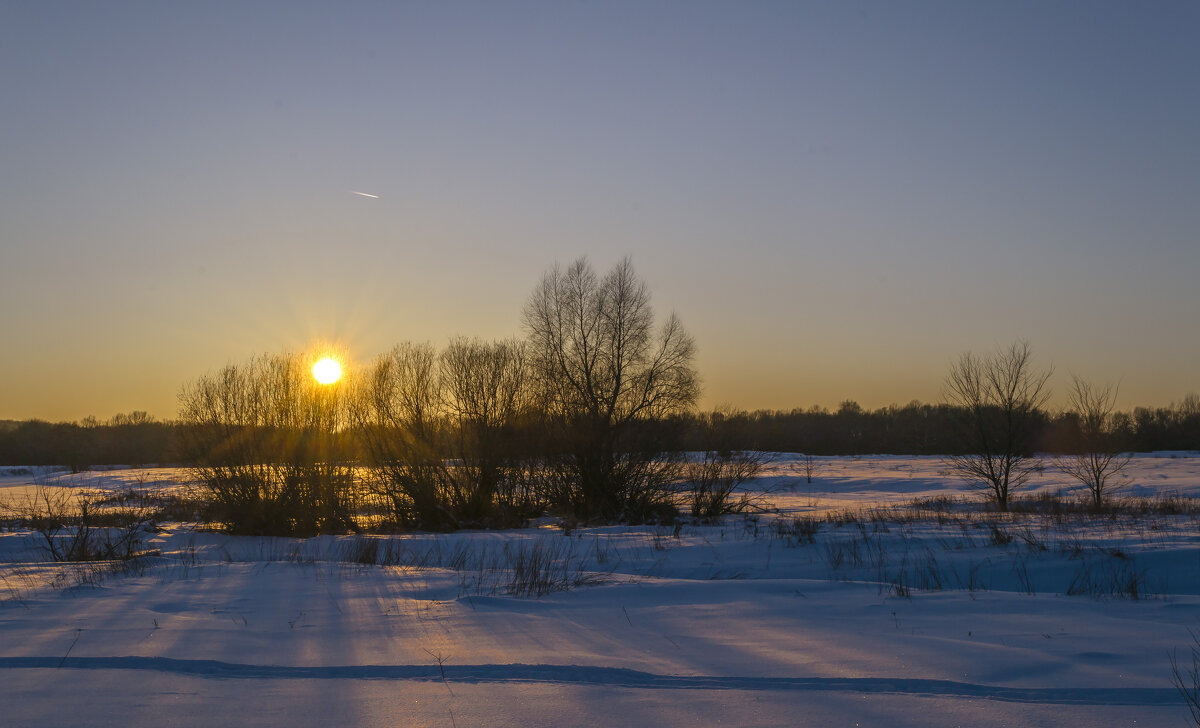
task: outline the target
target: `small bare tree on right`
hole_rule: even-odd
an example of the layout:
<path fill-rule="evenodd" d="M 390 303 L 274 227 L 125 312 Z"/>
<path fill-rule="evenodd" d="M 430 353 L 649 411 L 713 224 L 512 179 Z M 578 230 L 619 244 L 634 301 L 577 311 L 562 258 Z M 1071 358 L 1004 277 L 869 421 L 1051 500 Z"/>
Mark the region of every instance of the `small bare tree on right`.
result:
<path fill-rule="evenodd" d="M 1067 475 L 1084 485 L 1091 497 L 1092 505 L 1099 510 L 1114 489 L 1126 484 L 1122 474 L 1133 456 L 1118 449 L 1112 426 L 1117 391 L 1112 385 L 1099 386 L 1072 375 L 1072 388 L 1069 394 L 1070 406 L 1078 421 L 1079 431 L 1079 446 L 1076 452 L 1059 458 L 1058 467 Z"/>
<path fill-rule="evenodd" d="M 797 462 L 793 464 L 793 469 L 804 476 L 808 484 L 812 484 L 814 474 L 817 469 L 818 465 L 816 458 L 810 454 L 800 454 Z"/>
<path fill-rule="evenodd" d="M 1039 466 L 1032 453 L 1034 436 L 1042 407 L 1050 395 L 1046 384 L 1052 371 L 1034 369 L 1032 352 L 1028 342 L 1018 342 L 990 356 L 978 356 L 967 352 L 952 366 L 946 381 L 947 399 L 964 412 L 963 433 L 963 454 L 948 456 L 947 461 L 949 466 L 967 480 L 976 483 L 992 497 L 1000 511 L 1007 511 L 1011 492 L 1021 487 Z"/>

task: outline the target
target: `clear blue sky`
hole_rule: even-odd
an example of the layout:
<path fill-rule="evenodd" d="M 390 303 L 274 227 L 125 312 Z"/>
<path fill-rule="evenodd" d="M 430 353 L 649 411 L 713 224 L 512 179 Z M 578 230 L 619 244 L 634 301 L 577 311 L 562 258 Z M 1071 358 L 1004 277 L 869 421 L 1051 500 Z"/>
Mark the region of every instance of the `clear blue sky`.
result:
<path fill-rule="evenodd" d="M 452 335 L 518 335 L 521 306 L 546 267 L 586 254 L 601 269 L 630 253 L 662 312 L 674 310 L 697 339 L 705 405 L 787 408 L 855 399 L 866 407 L 938 398 L 947 366 L 956 356 L 1027 338 L 1062 390 L 1068 372 L 1121 384 L 1121 405 L 1165 404 L 1200 388 L 1200 3 L 1190 2 L 363 2 L 287 3 L 31 2 L 0 3 L 0 418 L 72 419 L 138 409 L 171 418 L 179 385 L 233 360 L 335 340 L 363 361 L 403 340 L 443 342 Z"/>

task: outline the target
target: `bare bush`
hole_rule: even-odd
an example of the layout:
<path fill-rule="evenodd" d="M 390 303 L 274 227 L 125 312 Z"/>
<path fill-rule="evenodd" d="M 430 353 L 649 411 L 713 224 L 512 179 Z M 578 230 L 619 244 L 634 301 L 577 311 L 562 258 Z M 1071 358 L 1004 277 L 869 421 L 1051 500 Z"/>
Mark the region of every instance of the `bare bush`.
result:
<path fill-rule="evenodd" d="M 489 555 L 481 554 L 473 573 L 462 573 L 461 588 L 464 594 L 491 594 L 504 593 L 523 598 L 539 598 L 548 594 L 603 582 L 608 572 L 598 573 L 585 570 L 586 553 L 576 553 L 573 539 L 556 540 L 538 539 L 506 543 L 501 553 Z"/>
<path fill-rule="evenodd" d="M 692 517 L 703 522 L 712 522 L 727 514 L 742 513 L 770 508 L 764 492 L 739 490 L 740 486 L 757 477 L 770 461 L 769 454 L 754 451 L 709 451 L 704 453 L 701 459 L 688 462 L 683 467 L 687 499 Z"/>
<path fill-rule="evenodd" d="M 1049 397 L 1046 384 L 1051 372 L 1034 370 L 1029 344 L 1021 341 L 987 358 L 966 353 L 952 366 L 945 386 L 952 404 L 963 409 L 967 416 L 961 427 L 965 454 L 950 456 L 947 464 L 962 477 L 988 491 L 1000 511 L 1007 511 L 1011 492 L 1022 487 L 1039 466 L 1032 453 L 1034 436 L 1040 409 Z"/>
<path fill-rule="evenodd" d="M 1110 558 L 1097 561 L 1083 559 L 1065 592 L 1068 596 L 1083 595 L 1091 596 L 1097 599 L 1107 597 L 1121 597 L 1133 600 L 1143 599 L 1153 595 L 1145 569 L 1139 568 L 1136 562 L 1126 557 L 1113 554 Z"/>
<path fill-rule="evenodd" d="M 742 440 L 742 430 L 745 420 L 744 413 L 726 408 L 718 408 L 711 413 L 700 417 L 698 423 L 702 439 L 710 448 L 698 459 L 691 459 L 682 466 L 683 490 L 684 498 L 693 518 L 705 522 L 712 522 L 727 514 L 766 510 L 770 508 L 763 490 L 747 491 L 739 487 L 757 477 L 772 458 L 766 453 L 750 450 L 736 449 L 733 444 Z"/>
<path fill-rule="evenodd" d="M 361 378 L 351 410 L 356 429 L 365 447 L 368 490 L 384 501 L 392 518 L 399 524 L 434 530 L 444 530 L 456 527 L 456 519 L 446 506 L 444 491 L 448 476 L 445 441 L 440 430 L 444 419 L 442 391 L 437 354 L 431 345 L 406 343 L 377 358 Z"/>
<path fill-rule="evenodd" d="M 39 543 L 52 561 L 59 562 L 76 562 L 110 560 L 128 561 L 141 555 L 146 533 L 153 530 L 150 507 L 143 506 L 101 507 L 103 497 L 99 494 L 39 483 L 25 499 L 8 506 L 20 525 L 31 529 L 41 537 Z"/>
<path fill-rule="evenodd" d="M 517 525 L 541 508 L 534 493 L 528 432 L 533 410 L 525 345 L 514 340 L 491 342 L 461 338 L 455 340 L 439 355 L 430 344 L 402 344 L 377 359 L 360 380 L 351 410 L 356 432 L 364 445 L 367 488 L 381 501 L 394 524 L 440 531 L 469 526 L 490 527 Z"/>
<path fill-rule="evenodd" d="M 800 516 L 787 520 L 779 519 L 773 522 L 774 533 L 777 537 L 784 540 L 788 545 L 795 546 L 810 544 L 814 544 L 822 523 L 820 519 L 804 516 Z"/>
<path fill-rule="evenodd" d="M 448 479 L 450 506 L 461 521 L 478 525 L 497 526 L 518 525 L 538 511 L 541 505 L 534 493 L 530 445 L 527 441 L 529 426 L 535 417 L 526 344 L 513 340 L 490 342 L 462 338 L 452 341 L 439 358 L 444 400 L 449 420 L 450 448 L 455 464 Z"/>
<path fill-rule="evenodd" d="M 200 496 L 208 503 L 209 516 L 235 533 L 255 535 L 307 535 L 355 528 L 353 508 L 353 473 L 345 456 L 339 452 L 340 432 L 345 423 L 344 381 L 329 385 L 318 384 L 310 374 L 313 357 L 287 354 L 254 358 L 245 364 L 228 366 L 213 375 L 205 375 L 181 391 L 180 404 L 184 453 L 194 464 L 192 474 L 201 483 Z"/>

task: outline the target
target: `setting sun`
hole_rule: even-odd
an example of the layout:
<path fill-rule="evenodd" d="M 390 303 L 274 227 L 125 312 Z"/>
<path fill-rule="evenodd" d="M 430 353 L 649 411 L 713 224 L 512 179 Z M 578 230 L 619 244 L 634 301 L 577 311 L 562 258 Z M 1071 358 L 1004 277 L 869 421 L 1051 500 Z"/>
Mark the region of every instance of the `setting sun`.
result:
<path fill-rule="evenodd" d="M 342 374 L 342 368 L 339 362 L 335 359 L 328 357 L 321 359 L 314 364 L 312 369 L 312 373 L 317 382 L 324 385 L 332 384 L 338 381 Z"/>

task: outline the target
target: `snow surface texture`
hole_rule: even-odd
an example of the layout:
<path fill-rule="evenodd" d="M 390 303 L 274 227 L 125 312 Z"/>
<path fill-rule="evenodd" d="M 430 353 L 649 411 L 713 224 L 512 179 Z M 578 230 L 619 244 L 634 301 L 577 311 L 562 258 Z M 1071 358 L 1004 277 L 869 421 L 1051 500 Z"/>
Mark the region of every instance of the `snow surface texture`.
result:
<path fill-rule="evenodd" d="M 1187 725 L 1188 713 L 1172 683 L 1170 653 L 1187 658 L 1200 609 L 1200 518 L 1193 515 L 1008 515 L 980 512 L 980 494 L 950 476 L 938 458 L 821 458 L 809 485 L 794 457 L 781 456 L 753 488 L 765 490 L 779 511 L 708 526 L 563 529 L 551 525 L 518 531 L 293 540 L 236 538 L 169 524 L 146 544 L 160 553 L 129 574 L 103 575 L 96 566 L 50 564 L 28 531 L 0 532 L 0 726 L 331 726 L 640 726 L 689 725 L 934 726 Z M 1136 457 L 1124 495 L 1200 497 L 1200 455 L 1179 453 Z M 0 500 L 27 492 L 34 478 L 62 487 L 168 486 L 183 473 L 160 470 L 47 475 L 28 470 L 0 472 Z M 1070 491 L 1071 484 L 1049 467 L 1032 485 L 1041 491 Z M 517 566 L 549 563 L 531 579 Z"/>

